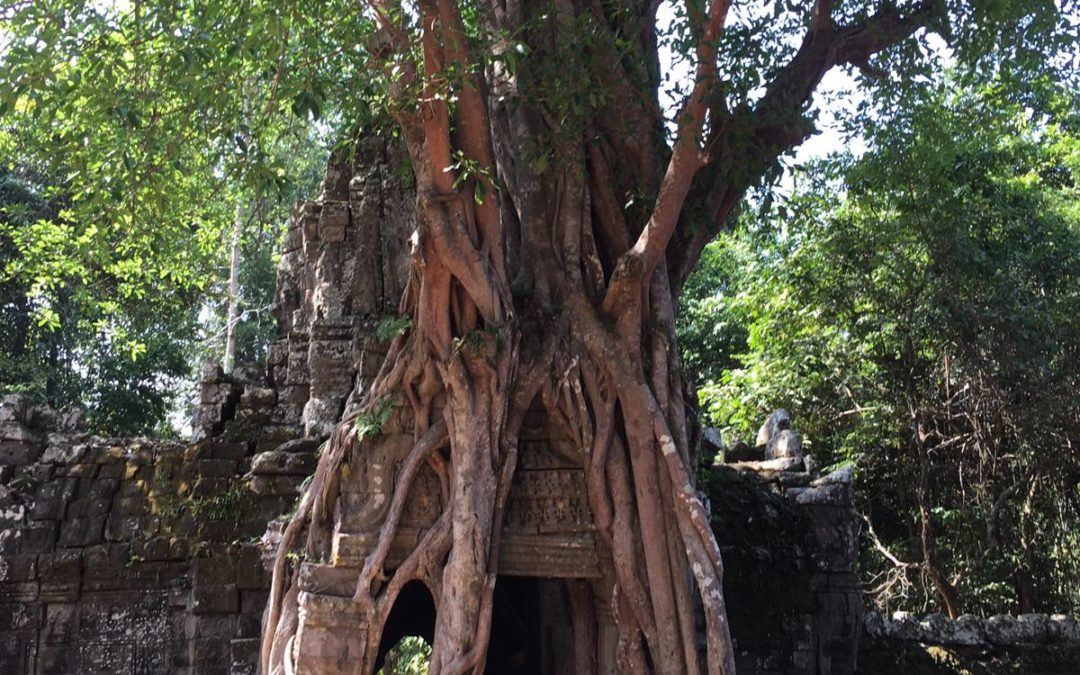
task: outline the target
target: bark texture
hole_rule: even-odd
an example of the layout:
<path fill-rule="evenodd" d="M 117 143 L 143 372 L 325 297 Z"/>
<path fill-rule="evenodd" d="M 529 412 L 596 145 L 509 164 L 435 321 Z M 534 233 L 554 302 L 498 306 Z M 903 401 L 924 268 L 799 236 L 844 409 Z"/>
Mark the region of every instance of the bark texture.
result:
<path fill-rule="evenodd" d="M 723 563 L 694 481 L 696 459 L 674 331 L 677 292 L 703 247 L 723 224 L 734 203 L 775 157 L 807 134 L 801 112 L 822 74 L 835 64 L 861 59 L 913 32 L 918 16 L 900 17 L 891 8 L 869 19 L 878 30 L 834 26 L 829 2 L 818 2 L 803 47 L 754 110 L 725 111 L 710 94 L 717 85 L 716 48 L 729 9 L 725 0 L 714 0 L 692 16 L 698 64 L 670 146 L 657 100 L 656 2 L 599 3 L 593 0 L 479 2 L 481 37 L 466 34 L 457 0 L 420 0 L 415 23 L 394 0 L 371 0 L 380 28 L 370 50 L 385 71 L 397 121 L 415 173 L 417 225 L 409 281 L 399 308 L 409 327 L 396 337 L 361 409 L 343 420 L 325 444 L 317 471 L 284 535 L 275 566 L 262 653 L 263 673 L 293 672 L 301 623 L 294 550 L 311 559 L 329 559 L 333 534 L 344 518 L 366 517 L 382 527 L 357 576 L 350 611 L 364 635 L 359 650 L 339 661 L 342 672 L 372 673 L 384 624 L 401 590 L 411 581 L 423 582 L 437 605 L 431 673 L 483 673 L 491 629 L 500 535 L 527 410 L 537 408 L 579 447 L 602 568 L 600 581 L 567 585 L 574 619 L 574 661 L 587 671 L 597 665 L 595 607 L 609 607 L 618 633 L 613 666 L 626 673 L 734 673 L 734 664 L 722 590 Z M 405 443 L 388 502 L 367 514 L 349 514 L 340 492 L 360 456 L 382 453 Z M 437 476 L 441 495 L 440 514 L 393 567 L 387 561 L 412 489 L 426 472 Z M 755 119 L 756 153 L 735 159 L 725 136 L 740 118 Z M 684 216 L 688 198 L 709 205 L 711 219 L 705 226 Z M 695 623 L 704 608 L 704 630 Z"/>

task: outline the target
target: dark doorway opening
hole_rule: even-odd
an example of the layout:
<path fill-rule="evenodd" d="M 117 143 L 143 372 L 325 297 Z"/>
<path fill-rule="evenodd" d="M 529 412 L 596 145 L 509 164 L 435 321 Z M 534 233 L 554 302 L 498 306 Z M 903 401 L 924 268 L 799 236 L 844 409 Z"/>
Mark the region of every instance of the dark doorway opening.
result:
<path fill-rule="evenodd" d="M 572 672 L 573 626 L 568 594 L 563 580 L 528 577 L 500 576 L 497 581 L 494 600 L 491 640 L 489 644 L 486 673 L 493 675 L 555 675 Z"/>
<path fill-rule="evenodd" d="M 435 621 L 435 604 L 429 591 L 422 582 L 413 580 L 404 586 L 398 596 L 384 625 L 375 666 L 376 672 L 383 668 L 388 652 L 397 645 L 405 636 L 420 637 L 430 645 L 433 641 Z"/>
<path fill-rule="evenodd" d="M 573 656 L 573 620 L 566 586 L 563 580 L 528 577 L 500 576 L 495 586 L 491 633 L 484 672 L 490 675 L 556 675 L 572 672 Z M 393 607 L 385 625 L 376 662 L 376 671 L 384 666 L 388 652 L 407 636 L 420 637 L 430 645 L 433 641 L 435 618 L 435 605 L 426 587 L 420 581 L 412 581 L 403 588 Z"/>

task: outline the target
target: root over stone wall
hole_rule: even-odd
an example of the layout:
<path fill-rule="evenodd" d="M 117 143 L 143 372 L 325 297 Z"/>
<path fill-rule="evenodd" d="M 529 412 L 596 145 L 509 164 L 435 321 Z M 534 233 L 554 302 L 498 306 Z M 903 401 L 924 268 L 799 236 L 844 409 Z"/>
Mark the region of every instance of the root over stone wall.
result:
<path fill-rule="evenodd" d="M 268 523 L 292 508 L 300 486 L 315 464 L 317 440 L 258 434 L 250 426 L 227 420 L 220 436 L 188 445 L 161 440 L 96 438 L 79 431 L 77 415 L 63 416 L 19 397 L 7 397 L 0 408 L 0 673 L 253 673 L 261 619 L 269 582 L 259 543 Z M 771 675 L 803 673 L 841 674 L 853 672 L 855 641 L 860 615 L 854 583 L 854 517 L 850 476 L 842 473 L 820 478 L 795 466 L 776 472 L 765 462 L 714 467 L 704 485 L 713 499 L 714 525 L 730 561 L 728 585 L 740 672 Z"/>

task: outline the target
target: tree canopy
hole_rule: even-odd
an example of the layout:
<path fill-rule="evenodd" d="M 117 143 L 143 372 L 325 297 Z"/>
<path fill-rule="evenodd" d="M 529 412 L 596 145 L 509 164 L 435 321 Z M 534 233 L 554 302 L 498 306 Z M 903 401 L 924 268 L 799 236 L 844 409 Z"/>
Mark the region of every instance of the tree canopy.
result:
<path fill-rule="evenodd" d="M 379 2 L 363 10 L 344 2 L 290 3 L 226 0 L 211 2 L 105 2 L 20 0 L 0 12 L 0 146 L 8 158 L 50 177 L 65 199 L 65 217 L 42 221 L 28 237 L 51 245 L 23 246 L 25 259 L 16 273 L 30 281 L 32 294 L 48 299 L 65 278 L 99 272 L 114 280 L 121 298 L 168 288 L 205 288 L 219 254 L 237 191 L 257 198 L 278 192 L 294 176 L 293 147 L 282 148 L 283 139 L 305 139 L 306 123 L 322 119 L 339 139 L 363 124 L 384 123 L 399 104 L 403 62 L 386 70 L 377 66 L 387 33 L 378 27 Z M 768 172 L 778 172 L 777 159 L 813 133 L 813 114 L 806 109 L 822 76 L 833 67 L 853 68 L 868 90 L 881 95 L 879 106 L 860 102 L 861 123 L 872 125 L 875 114 L 898 104 L 899 92 L 923 85 L 946 57 L 972 72 L 997 72 L 1020 83 L 1039 73 L 1068 71 L 1075 66 L 1076 19 L 1051 2 L 951 1 L 804 3 L 781 0 L 732 7 L 726 28 L 716 37 L 716 80 L 709 88 L 711 161 L 697 177 L 669 261 L 677 288 L 743 192 Z M 557 116 L 555 126 L 587 124 L 619 94 L 650 110 L 638 120 L 648 134 L 660 118 L 676 119 L 679 110 L 658 110 L 658 89 L 677 102 L 689 89 L 680 63 L 692 65 L 703 26 L 702 3 L 671 4 L 671 24 L 652 27 L 658 6 L 629 4 L 609 17 L 615 29 L 610 34 L 588 13 L 560 29 L 560 72 L 522 70 Z M 467 38 L 484 66 L 516 70 L 529 61 L 528 30 L 552 18 L 541 10 L 514 32 L 483 20 L 485 9 L 478 4 L 465 10 Z M 613 92 L 603 74 L 614 58 L 634 76 L 636 91 Z M 647 203 L 655 196 L 630 185 L 620 199 Z M 419 13 L 403 5 L 402 26 L 414 31 Z M 551 160 L 551 147 L 531 150 L 538 168 Z M 36 307 L 41 321 L 56 324 L 47 302 Z M 672 62 L 661 64 L 651 47 L 663 46 Z M 642 45 L 630 37 L 642 29 L 651 34 Z M 1026 96 L 1028 87 L 1010 87 L 1015 96 Z"/>
<path fill-rule="evenodd" d="M 26 3 L 9 4 L 0 14 L 0 152 L 6 184 L 11 187 L 0 214 L 0 238 L 5 244 L 2 274 L 19 319 L 8 324 L 10 362 L 0 378 L 3 390 L 29 392 L 57 406 L 87 405 L 92 429 L 112 433 L 168 431 L 165 419 L 183 380 L 190 379 L 199 359 L 219 352 L 225 330 L 219 309 L 228 272 L 227 243 L 239 203 L 243 214 L 243 271 L 239 334 L 241 360 L 259 359 L 274 325 L 268 314 L 282 225 L 293 200 L 317 186 L 327 147 L 305 111 L 283 113 L 266 102 L 266 79 L 251 70 L 268 57 L 266 35 L 282 30 L 277 10 L 266 8 L 275 21 L 237 7 L 156 5 L 144 9 L 111 3 Z M 274 95 L 291 85 L 281 76 Z"/>

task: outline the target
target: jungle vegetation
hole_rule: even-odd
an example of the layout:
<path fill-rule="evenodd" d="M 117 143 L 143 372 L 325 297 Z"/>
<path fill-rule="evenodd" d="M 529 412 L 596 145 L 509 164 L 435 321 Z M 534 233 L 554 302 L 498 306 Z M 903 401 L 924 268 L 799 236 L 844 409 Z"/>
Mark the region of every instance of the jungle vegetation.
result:
<path fill-rule="evenodd" d="M 25 208 L 4 209 L 6 310 L 24 318 L 14 362 L 61 339 L 107 348 L 155 376 L 170 371 L 147 358 L 160 336 L 187 338 L 209 289 L 224 287 L 223 263 L 238 223 L 303 183 L 302 151 L 315 138 L 349 138 L 384 128 L 406 145 L 416 186 L 418 237 L 401 312 L 411 317 L 359 411 L 332 434 L 280 546 L 263 645 L 263 673 L 287 669 L 299 619 L 291 551 L 325 559 L 334 521 L 333 505 L 352 458 L 402 434 L 413 439 L 378 546 L 358 575 L 354 598 L 365 620 L 360 671 L 371 672 L 383 623 L 403 585 L 419 579 L 437 606 L 431 673 L 483 672 L 490 627 L 500 528 L 525 411 L 537 403 L 580 444 L 599 541 L 611 563 L 575 603 L 575 665 L 585 673 L 595 661 L 596 603 L 612 601 L 618 629 L 617 666 L 629 673 L 732 673 L 733 659 L 722 591 L 723 562 L 693 480 L 700 464 L 696 408 L 675 325 L 682 301 L 687 363 L 700 372 L 706 411 L 720 424 L 741 430 L 771 405 L 793 407 L 826 458 L 858 462 L 870 491 L 864 508 L 895 568 L 876 562 L 884 589 L 906 599 L 912 583 L 933 589 L 949 612 L 1006 597 L 1001 587 L 964 581 L 992 568 L 1015 575 L 1022 608 L 1062 596 L 1033 543 L 1071 517 L 1076 488 L 1062 467 L 1071 467 L 1075 334 L 1064 335 L 1075 299 L 1074 101 L 1056 91 L 1075 72 L 1076 12 L 1045 0 L 772 1 L 730 5 L 726 0 L 661 3 L 624 0 L 286 2 L 255 0 L 112 2 L 17 0 L 0 9 L 0 146 Z M 768 198 L 816 124 L 815 91 L 833 69 L 855 77 L 848 130 L 868 137 L 873 152 L 812 166 L 791 198 Z M 442 514 L 396 570 L 383 569 L 389 542 L 419 466 L 432 467 L 442 484 Z M 982 523 L 998 546 L 981 562 L 973 539 L 944 543 L 946 527 Z M 99 384 L 87 346 L 65 366 Z M 703 606 L 707 646 L 697 649 L 694 608 Z M 1010 113 L 974 119 L 980 105 Z M 691 277 L 704 255 L 706 279 Z M 391 409 L 377 427 L 362 422 Z M 949 68 L 963 88 L 942 80 Z"/>

